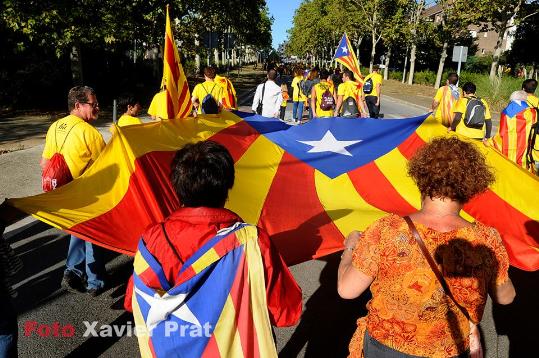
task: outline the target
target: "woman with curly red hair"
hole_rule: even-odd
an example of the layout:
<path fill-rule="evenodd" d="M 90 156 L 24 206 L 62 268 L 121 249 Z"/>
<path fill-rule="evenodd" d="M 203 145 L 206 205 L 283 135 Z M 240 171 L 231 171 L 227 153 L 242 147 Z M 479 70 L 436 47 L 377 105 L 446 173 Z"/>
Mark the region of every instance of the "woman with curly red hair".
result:
<path fill-rule="evenodd" d="M 477 325 L 481 320 L 488 293 L 496 303 L 510 304 L 516 294 L 508 275 L 508 257 L 497 230 L 477 222 L 471 223 L 459 215 L 463 205 L 476 195 L 486 190 L 495 179 L 483 156 L 472 143 L 453 137 L 435 139 L 417 152 L 408 164 L 408 173 L 415 180 L 422 197 L 421 209 L 407 217 L 392 215 L 379 219 L 362 233 L 354 231 L 345 239 L 345 248 L 338 271 L 338 291 L 342 298 L 351 299 L 359 296 L 370 286 L 372 297 L 368 304 L 368 315 L 358 320 L 358 327 L 349 345 L 351 357 L 479 357 L 483 357 Z"/>

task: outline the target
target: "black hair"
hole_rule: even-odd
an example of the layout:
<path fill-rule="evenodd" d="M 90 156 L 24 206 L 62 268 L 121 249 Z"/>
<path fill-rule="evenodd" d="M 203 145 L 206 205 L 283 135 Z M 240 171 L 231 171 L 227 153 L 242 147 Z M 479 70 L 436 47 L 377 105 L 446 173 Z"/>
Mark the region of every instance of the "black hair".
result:
<path fill-rule="evenodd" d="M 353 72 L 348 69 L 344 69 L 346 70 L 343 70 L 342 74 L 348 76 L 350 80 L 354 81 L 354 76 Z"/>
<path fill-rule="evenodd" d="M 526 79 L 522 84 L 522 89 L 527 93 L 531 93 L 532 95 L 535 91 L 537 87 L 538 83 L 535 79 Z"/>
<path fill-rule="evenodd" d="M 232 187 L 234 183 L 234 162 L 229 152 L 224 146 L 212 141 L 202 141 L 195 144 L 187 144 L 176 153 L 171 165 L 171 173 L 170 180 L 182 205 L 188 207 L 199 207 L 201 206 L 219 208 L 223 207 L 228 196 L 228 192 Z"/>
<path fill-rule="evenodd" d="M 458 82 L 459 78 L 458 74 L 454 72 L 450 72 L 448 75 L 447 79 L 449 83 L 449 84 L 456 85 Z"/>
<path fill-rule="evenodd" d="M 87 103 L 88 99 L 88 96 L 93 95 L 95 96 L 95 91 L 91 87 L 85 86 L 77 86 L 70 89 L 68 93 L 68 111 L 70 112 L 74 109 L 77 102 L 82 103 Z"/>
<path fill-rule="evenodd" d="M 118 107 L 121 111 L 125 112 L 128 110 L 128 106 L 135 106 L 137 103 L 140 104 L 140 102 L 136 96 L 135 98 L 135 95 L 131 93 L 124 93 L 119 96 L 118 103 Z"/>
<path fill-rule="evenodd" d="M 328 76 L 329 78 L 329 73 L 326 69 L 322 69 L 320 72 L 320 79 L 327 80 Z"/>
<path fill-rule="evenodd" d="M 475 94 L 476 92 L 476 86 L 474 83 L 470 82 L 466 82 L 462 87 L 463 92 L 466 93 L 471 94 Z"/>

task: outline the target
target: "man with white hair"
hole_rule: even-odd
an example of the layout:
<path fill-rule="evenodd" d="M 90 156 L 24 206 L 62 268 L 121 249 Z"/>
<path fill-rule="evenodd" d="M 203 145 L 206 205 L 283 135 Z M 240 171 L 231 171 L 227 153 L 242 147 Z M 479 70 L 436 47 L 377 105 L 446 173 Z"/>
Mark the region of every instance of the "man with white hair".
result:
<path fill-rule="evenodd" d="M 500 123 L 498 132 L 494 139 L 494 146 L 500 151 L 509 159 L 524 168 L 533 171 L 533 156 L 534 152 L 533 143 L 535 128 L 537 121 L 537 110 L 529 105 L 527 101 L 528 94 L 523 89 L 512 93 L 510 97 L 510 102 L 502 112 L 500 118 Z"/>

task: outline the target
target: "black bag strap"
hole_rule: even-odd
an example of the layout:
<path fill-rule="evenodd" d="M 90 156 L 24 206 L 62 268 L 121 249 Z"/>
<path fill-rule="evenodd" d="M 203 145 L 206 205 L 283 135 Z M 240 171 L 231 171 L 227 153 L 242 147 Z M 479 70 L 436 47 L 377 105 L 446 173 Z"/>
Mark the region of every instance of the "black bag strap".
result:
<path fill-rule="evenodd" d="M 184 261 L 181 258 L 175 247 L 170 240 L 165 229 L 164 221 L 160 223 L 165 239 L 175 255 L 179 262 L 183 265 Z"/>
<path fill-rule="evenodd" d="M 62 150 L 65 143 L 71 131 L 76 125 L 80 123 L 80 122 L 75 123 L 69 130 L 65 137 L 64 136 L 64 140 L 59 150 L 57 148 L 57 133 L 58 123 L 57 121 L 55 128 L 55 148 L 57 149 L 56 152 L 61 154 L 61 150 Z"/>
<path fill-rule="evenodd" d="M 453 302 L 468 320 L 471 318 L 465 308 L 460 305 L 456 300 L 452 294 L 442 274 L 433 259 L 425 245 L 420 235 L 412 221 L 409 216 L 404 216 L 403 218 L 406 222 L 416 241 L 421 250 L 421 251 L 442 287 L 445 293 Z"/>
<path fill-rule="evenodd" d="M 264 82 L 262 92 L 261 98 L 259 102 L 259 105 L 262 106 L 263 106 L 263 102 L 265 90 L 265 86 L 266 82 Z"/>

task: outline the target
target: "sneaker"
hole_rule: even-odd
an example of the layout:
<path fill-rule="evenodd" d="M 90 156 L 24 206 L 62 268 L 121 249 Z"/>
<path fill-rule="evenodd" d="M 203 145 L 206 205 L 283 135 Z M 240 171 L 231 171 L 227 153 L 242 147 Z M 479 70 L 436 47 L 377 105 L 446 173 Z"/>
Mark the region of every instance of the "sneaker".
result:
<path fill-rule="evenodd" d="M 104 288 L 90 288 L 86 290 L 86 293 L 92 297 L 95 297 L 99 295 L 104 292 Z"/>
<path fill-rule="evenodd" d="M 61 282 L 61 287 L 70 292 L 75 293 L 82 293 L 86 291 L 84 287 L 84 284 L 82 279 L 73 273 L 69 272 L 65 273 Z"/>

